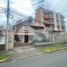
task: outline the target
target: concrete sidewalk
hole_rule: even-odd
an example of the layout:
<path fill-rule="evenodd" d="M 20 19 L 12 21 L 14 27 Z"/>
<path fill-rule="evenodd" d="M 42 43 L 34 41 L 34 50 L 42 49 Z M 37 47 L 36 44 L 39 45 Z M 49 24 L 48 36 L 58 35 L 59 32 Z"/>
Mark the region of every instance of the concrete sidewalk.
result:
<path fill-rule="evenodd" d="M 30 57 L 41 55 L 43 53 L 40 51 L 41 50 L 33 46 L 24 46 L 20 47 L 16 47 L 12 50 L 7 53 L 10 54 L 11 58 L 10 56 L 10 61 L 18 61 L 16 60 L 21 59 L 32 58 Z"/>

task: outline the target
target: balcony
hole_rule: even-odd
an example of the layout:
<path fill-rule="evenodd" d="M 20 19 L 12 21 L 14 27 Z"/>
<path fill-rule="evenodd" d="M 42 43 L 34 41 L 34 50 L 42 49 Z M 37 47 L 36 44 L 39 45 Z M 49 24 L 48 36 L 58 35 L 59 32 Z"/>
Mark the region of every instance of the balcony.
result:
<path fill-rule="evenodd" d="M 44 25 L 49 26 L 50 26 L 50 22 L 45 20 L 43 23 Z"/>
<path fill-rule="evenodd" d="M 54 32 L 62 32 L 62 30 L 60 29 L 53 29 Z"/>
<path fill-rule="evenodd" d="M 47 15 L 42 16 L 46 19 L 49 19 L 49 16 Z"/>
<path fill-rule="evenodd" d="M 53 19 L 54 18 L 52 14 L 44 14 L 43 18 L 44 16 L 44 18 Z"/>
<path fill-rule="evenodd" d="M 48 15 L 50 19 L 53 19 L 54 18 L 53 15 L 50 14 Z"/>
<path fill-rule="evenodd" d="M 50 21 L 45 20 L 43 21 L 44 25 L 54 25 L 54 22 L 50 22 Z"/>

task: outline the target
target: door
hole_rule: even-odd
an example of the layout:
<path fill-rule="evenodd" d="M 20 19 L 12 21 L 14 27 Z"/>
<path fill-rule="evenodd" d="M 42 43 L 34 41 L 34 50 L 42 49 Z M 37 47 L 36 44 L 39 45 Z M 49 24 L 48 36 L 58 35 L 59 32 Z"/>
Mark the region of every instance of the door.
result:
<path fill-rule="evenodd" d="M 24 40 L 25 43 L 28 43 L 28 35 L 25 35 Z"/>

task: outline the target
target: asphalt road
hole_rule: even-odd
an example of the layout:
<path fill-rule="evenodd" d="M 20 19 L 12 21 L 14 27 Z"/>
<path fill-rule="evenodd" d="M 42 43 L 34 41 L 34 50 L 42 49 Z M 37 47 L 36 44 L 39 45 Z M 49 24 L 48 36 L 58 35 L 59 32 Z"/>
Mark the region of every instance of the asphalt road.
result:
<path fill-rule="evenodd" d="M 55 53 L 51 53 L 44 55 L 46 54 L 36 57 L 26 60 L 22 60 L 22 59 L 17 61 L 17 62 L 8 63 L 4 64 L 0 64 L 0 67 L 67 67 L 67 50 L 62 50 L 64 51 L 53 52 Z"/>

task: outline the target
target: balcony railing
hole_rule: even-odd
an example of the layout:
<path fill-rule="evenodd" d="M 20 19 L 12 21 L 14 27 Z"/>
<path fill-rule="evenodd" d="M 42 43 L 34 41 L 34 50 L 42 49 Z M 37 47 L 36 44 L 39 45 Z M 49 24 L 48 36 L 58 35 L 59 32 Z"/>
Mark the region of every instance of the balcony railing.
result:
<path fill-rule="evenodd" d="M 48 21 L 44 20 L 43 23 L 49 25 L 53 25 L 55 23 Z"/>

